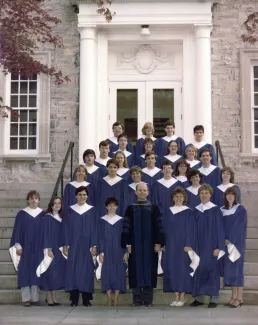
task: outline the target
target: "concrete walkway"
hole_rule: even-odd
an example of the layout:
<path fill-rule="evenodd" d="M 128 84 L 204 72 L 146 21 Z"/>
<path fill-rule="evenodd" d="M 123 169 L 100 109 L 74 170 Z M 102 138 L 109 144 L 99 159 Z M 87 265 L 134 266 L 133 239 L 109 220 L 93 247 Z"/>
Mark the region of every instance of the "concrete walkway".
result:
<path fill-rule="evenodd" d="M 138 308 L 123 307 L 115 308 L 114 307 L 108 308 L 93 307 L 89 308 L 82 307 L 72 308 L 67 306 L 55 307 L 33 307 L 25 308 L 21 306 L 0 306 L 0 324 L 11 324 L 20 325 L 31 324 L 35 325 L 62 324 L 70 325 L 74 324 L 107 325 L 212 325 L 247 325 L 258 324 L 258 306 L 242 306 L 241 308 L 231 309 L 221 306 L 215 309 L 208 309 L 207 307 L 193 308 L 188 307 L 178 308 L 160 307 L 148 308 L 144 307 Z"/>

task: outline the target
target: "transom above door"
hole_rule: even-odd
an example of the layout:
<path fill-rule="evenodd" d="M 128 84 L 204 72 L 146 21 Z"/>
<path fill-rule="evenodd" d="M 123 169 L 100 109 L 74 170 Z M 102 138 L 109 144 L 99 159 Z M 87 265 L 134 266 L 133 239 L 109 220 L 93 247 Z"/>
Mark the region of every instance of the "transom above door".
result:
<path fill-rule="evenodd" d="M 155 132 L 155 137 L 160 137 L 164 136 L 164 125 L 167 120 L 175 121 L 177 134 L 181 133 L 181 82 L 159 81 L 144 81 L 142 82 L 110 82 L 110 128 L 115 121 L 119 121 L 125 125 L 125 132 L 134 144 L 137 139 L 141 137 L 143 125 L 147 122 L 151 122 L 154 124 Z"/>

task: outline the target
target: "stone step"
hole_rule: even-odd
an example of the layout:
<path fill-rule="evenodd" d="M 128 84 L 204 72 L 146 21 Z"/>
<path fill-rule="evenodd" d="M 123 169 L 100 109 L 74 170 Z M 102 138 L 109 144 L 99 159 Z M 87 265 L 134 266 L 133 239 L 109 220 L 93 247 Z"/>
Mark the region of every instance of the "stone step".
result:
<path fill-rule="evenodd" d="M 12 228 L 14 225 L 15 217 L 7 217 L 9 218 L 5 217 L 7 218 L 0 218 L 0 229 L 3 228 Z"/>
<path fill-rule="evenodd" d="M 258 290 L 258 276 L 249 275 L 244 277 L 244 288 L 250 290 Z"/>
<path fill-rule="evenodd" d="M 11 217 L 15 217 L 18 212 L 19 210 L 20 212 L 21 208 L 6 208 L 0 207 L 0 218 Z"/>
<path fill-rule="evenodd" d="M 0 262 L 0 275 L 16 275 L 16 271 L 14 267 L 12 262 Z"/>
<path fill-rule="evenodd" d="M 252 275 L 257 276 L 258 276 L 258 262 L 254 263 L 256 262 L 245 262 L 244 267 L 244 272 L 246 276 Z"/>
<path fill-rule="evenodd" d="M 0 262 L 11 262 L 11 258 L 8 250 L 0 250 Z"/>
<path fill-rule="evenodd" d="M 0 228 L 0 239 L 9 239 L 10 242 L 10 240 L 12 235 L 13 229 L 14 228 Z"/>
<path fill-rule="evenodd" d="M 247 228 L 247 238 L 250 239 L 258 239 L 258 228 Z"/>
<path fill-rule="evenodd" d="M 258 262 L 258 251 L 256 250 L 246 250 L 245 253 L 245 262 Z"/>
<path fill-rule="evenodd" d="M 26 193 L 24 197 L 25 198 L 20 198 L 20 196 L 19 194 L 19 198 L 13 199 L 6 198 L 4 197 L 0 199 L 0 208 L 7 209 L 5 208 L 17 209 L 21 209 L 25 207 L 26 207 Z M 45 209 L 47 207 L 51 197 L 52 192 L 49 192 L 49 197 L 41 197 L 40 203 L 40 207 L 43 209 Z"/>
<path fill-rule="evenodd" d="M 0 250 L 4 250 L 4 249 L 8 250 L 10 246 L 10 239 L 6 239 L 0 238 Z"/>
<path fill-rule="evenodd" d="M 258 217 L 254 216 L 256 217 L 248 217 L 248 227 L 252 228 L 255 227 L 253 228 L 258 228 Z"/>
<path fill-rule="evenodd" d="M 249 249 L 252 250 L 258 250 L 258 240 L 256 239 L 246 239 L 246 249 L 249 250 Z"/>

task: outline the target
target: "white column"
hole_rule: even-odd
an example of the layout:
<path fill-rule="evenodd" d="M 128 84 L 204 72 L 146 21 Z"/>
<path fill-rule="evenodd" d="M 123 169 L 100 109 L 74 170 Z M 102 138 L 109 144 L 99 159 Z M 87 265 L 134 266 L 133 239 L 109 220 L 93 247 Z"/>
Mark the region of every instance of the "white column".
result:
<path fill-rule="evenodd" d="M 97 55 L 96 34 L 97 36 L 96 26 L 92 26 L 90 27 L 83 27 L 79 28 L 80 34 L 80 97 L 79 120 L 79 162 L 82 162 L 82 158 L 83 152 L 87 149 L 91 149 L 96 150 L 97 146 L 96 141 L 96 137 L 97 121 L 96 117 L 97 107 Z"/>
<path fill-rule="evenodd" d="M 196 50 L 195 53 L 196 56 L 195 61 L 196 70 L 195 70 L 196 108 L 196 124 L 200 124 L 204 126 L 205 130 L 205 140 L 210 143 L 212 142 L 212 115 L 211 92 L 211 44 L 210 39 L 211 25 L 195 25 Z"/>

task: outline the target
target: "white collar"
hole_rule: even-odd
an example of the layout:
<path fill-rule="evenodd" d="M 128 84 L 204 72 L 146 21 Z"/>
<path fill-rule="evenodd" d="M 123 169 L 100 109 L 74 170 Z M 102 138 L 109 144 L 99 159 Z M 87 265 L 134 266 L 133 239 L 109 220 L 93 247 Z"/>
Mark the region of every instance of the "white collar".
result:
<path fill-rule="evenodd" d="M 113 178 L 112 178 L 108 175 L 102 178 L 111 186 L 115 185 L 117 183 L 123 179 L 119 176 L 118 175 Z"/>
<path fill-rule="evenodd" d="M 144 183 L 142 184 L 147 184 L 144 182 L 141 182 L 137 183 L 132 183 L 127 186 L 131 187 L 134 191 L 136 190 L 136 186 L 139 184 Z"/>
<path fill-rule="evenodd" d="M 167 142 L 171 142 L 169 141 L 176 140 L 178 137 L 175 135 L 171 136 L 172 137 L 166 136 L 162 138 L 162 139 L 166 141 Z"/>
<path fill-rule="evenodd" d="M 225 192 L 227 188 L 234 186 L 235 184 L 230 183 L 225 185 L 223 184 L 219 184 L 221 185 L 217 186 L 222 192 Z"/>
<path fill-rule="evenodd" d="M 176 214 L 188 209 L 189 209 L 189 207 L 182 205 L 184 206 L 177 207 L 179 206 L 174 206 L 170 207 L 171 212 L 174 214 Z"/>
<path fill-rule="evenodd" d="M 115 144 L 118 145 L 118 141 L 116 137 L 114 136 L 111 137 L 107 140 L 109 140 Z"/>
<path fill-rule="evenodd" d="M 80 188 L 78 187 L 83 186 L 87 187 L 90 183 L 89 183 L 85 181 L 81 182 L 73 181 L 74 182 L 70 182 L 69 184 L 76 188 Z"/>
<path fill-rule="evenodd" d="M 145 159 L 145 154 L 143 154 L 139 156 L 142 158 Z"/>
<path fill-rule="evenodd" d="M 127 157 L 131 155 L 132 155 L 132 153 L 126 150 L 123 151 L 119 149 L 116 151 L 112 153 L 114 154 L 118 152 L 123 152 L 125 155 Z"/>
<path fill-rule="evenodd" d="M 158 167 L 156 167 L 153 169 L 149 169 L 146 167 L 142 169 L 142 173 L 143 172 L 148 175 L 152 177 L 156 175 L 160 170 Z"/>
<path fill-rule="evenodd" d="M 168 188 L 169 188 L 176 183 L 177 183 L 177 180 L 176 179 L 172 177 L 171 179 L 167 180 L 163 177 L 164 178 L 159 179 L 158 182 L 164 186 Z"/>
<path fill-rule="evenodd" d="M 216 206 L 216 205 L 209 201 L 208 203 L 204 204 L 201 203 L 200 205 L 196 206 L 196 210 L 197 209 L 202 212 L 203 212 L 212 208 Z"/>
<path fill-rule="evenodd" d="M 202 166 L 198 169 L 203 175 L 208 176 L 211 172 L 217 168 L 217 166 L 210 164 L 209 168 L 208 166 L 207 168 Z"/>
<path fill-rule="evenodd" d="M 113 216 L 113 217 L 106 215 L 100 218 L 106 221 L 110 224 L 113 225 L 117 222 L 123 218 L 117 215 Z"/>
<path fill-rule="evenodd" d="M 124 168 L 120 168 L 117 170 L 117 174 L 120 176 L 124 175 L 129 169 L 129 168 L 122 167 Z"/>
<path fill-rule="evenodd" d="M 56 220 L 60 222 L 62 222 L 62 219 L 59 215 L 59 214 L 52 215 L 54 214 L 50 213 L 48 214 Z"/>
<path fill-rule="evenodd" d="M 149 138 L 152 139 L 154 141 L 157 139 L 153 136 Z M 142 138 L 139 139 L 146 139 L 146 136 L 144 135 L 143 134 Z"/>
<path fill-rule="evenodd" d="M 226 216 L 234 214 L 239 206 L 241 205 L 239 204 L 234 205 L 231 209 L 225 209 L 224 205 L 221 209 L 223 216 Z"/>
<path fill-rule="evenodd" d="M 180 181 L 182 183 L 187 181 L 188 180 L 186 176 L 182 176 L 178 175 L 177 177 L 176 175 L 176 179 Z"/>
<path fill-rule="evenodd" d="M 103 159 L 99 157 L 98 158 L 97 157 L 95 161 L 102 165 L 106 166 L 108 160 L 112 158 L 108 157 L 104 159 Z"/>
<path fill-rule="evenodd" d="M 169 161 L 174 162 L 181 158 L 182 156 L 177 154 L 175 155 L 171 155 L 169 154 L 163 157 L 169 160 Z"/>
<path fill-rule="evenodd" d="M 81 205 L 76 204 L 71 206 L 72 209 L 77 213 L 81 215 L 83 214 L 92 208 L 94 207 L 90 205 L 89 206 L 86 202 L 85 204 L 81 206 Z"/>
<path fill-rule="evenodd" d="M 195 187 L 191 186 L 187 188 L 186 189 L 190 192 L 195 195 L 198 195 L 198 191 L 201 185 L 197 187 Z"/>
<path fill-rule="evenodd" d="M 29 206 L 23 209 L 23 211 L 24 211 L 34 218 L 38 216 L 42 211 L 42 209 L 38 207 L 35 209 L 31 209 Z"/>
<path fill-rule="evenodd" d="M 86 168 L 88 173 L 91 174 L 95 172 L 99 167 L 95 165 L 94 165 L 90 167 L 85 165 Z"/>
<path fill-rule="evenodd" d="M 203 146 L 207 144 L 208 143 L 204 141 L 198 142 L 195 141 L 191 144 L 193 145 L 198 149 L 202 148 Z"/>
<path fill-rule="evenodd" d="M 187 163 L 191 164 L 190 165 L 190 168 L 192 168 L 199 163 L 201 162 L 198 160 L 193 160 L 191 161 L 186 159 Z"/>

